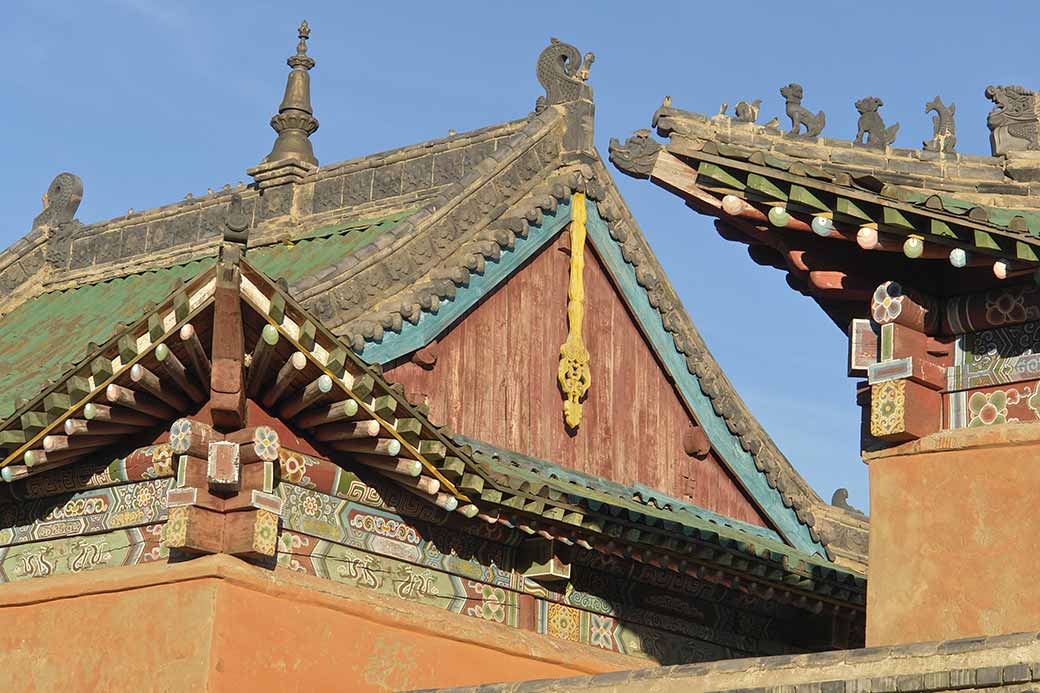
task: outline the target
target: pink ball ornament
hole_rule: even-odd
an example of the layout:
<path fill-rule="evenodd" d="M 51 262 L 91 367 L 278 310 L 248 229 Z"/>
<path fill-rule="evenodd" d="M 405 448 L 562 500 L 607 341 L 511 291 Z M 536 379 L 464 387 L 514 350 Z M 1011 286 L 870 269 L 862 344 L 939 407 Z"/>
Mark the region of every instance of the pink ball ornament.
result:
<path fill-rule="evenodd" d="M 744 202 L 738 197 L 729 193 L 723 197 L 721 204 L 723 211 L 730 215 L 737 215 L 744 211 Z"/>
<path fill-rule="evenodd" d="M 864 226 L 860 228 L 857 234 L 857 242 L 860 247 L 865 250 L 873 250 L 878 244 L 878 231 L 873 228 Z"/>

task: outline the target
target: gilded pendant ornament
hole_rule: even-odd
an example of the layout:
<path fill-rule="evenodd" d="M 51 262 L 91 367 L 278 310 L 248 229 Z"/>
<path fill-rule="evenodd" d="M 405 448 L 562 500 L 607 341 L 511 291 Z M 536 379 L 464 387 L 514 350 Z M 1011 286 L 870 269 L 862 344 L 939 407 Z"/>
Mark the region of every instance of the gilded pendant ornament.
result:
<path fill-rule="evenodd" d="M 566 398 L 563 405 L 566 424 L 574 430 L 579 426 L 582 416 L 582 399 L 590 387 L 591 377 L 589 365 L 589 353 L 583 340 L 584 292 L 583 276 L 584 268 L 584 250 L 587 232 L 586 227 L 587 215 L 584 193 L 575 192 L 572 199 L 572 216 L 570 226 L 570 238 L 571 244 L 567 311 L 569 330 L 568 335 L 560 350 L 560 360 L 558 370 L 558 382 Z"/>

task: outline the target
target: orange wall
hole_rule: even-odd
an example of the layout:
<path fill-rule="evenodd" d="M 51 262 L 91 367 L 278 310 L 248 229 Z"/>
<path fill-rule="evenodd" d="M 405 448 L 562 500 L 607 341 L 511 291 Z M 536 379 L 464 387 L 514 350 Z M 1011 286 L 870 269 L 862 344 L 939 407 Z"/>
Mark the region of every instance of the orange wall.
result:
<path fill-rule="evenodd" d="M 135 573 L 156 573 L 155 567 L 167 568 L 166 564 L 146 566 L 133 566 L 6 584 L 0 591 L 0 689 L 7 691 L 85 691 L 203 690 L 209 669 L 212 634 L 212 609 L 216 593 L 215 582 L 199 580 L 182 583 L 132 579 Z M 118 573 L 123 579 L 112 580 L 111 575 Z M 154 688 L 141 682 L 154 682 Z"/>
<path fill-rule="evenodd" d="M 0 680 L 4 691 L 189 691 L 302 690 L 387 691 L 537 678 L 570 676 L 649 666 L 651 662 L 498 625 L 288 571 L 259 569 L 229 556 L 216 555 L 176 564 L 154 564 L 101 570 L 5 585 L 0 594 Z"/>
<path fill-rule="evenodd" d="M 1040 575 L 1040 515 L 1037 502 L 1040 485 L 1040 441 L 1014 440 L 1036 425 L 1011 425 L 939 433 L 900 450 L 906 454 L 870 459 L 870 521 L 869 578 L 866 639 L 869 646 L 1040 630 L 1040 589 L 1035 588 Z"/>
<path fill-rule="evenodd" d="M 589 244 L 584 275 L 586 300 L 584 338 L 591 357 L 591 385 L 584 403 L 583 420 L 577 431 L 570 431 L 563 422 L 562 397 L 557 381 L 559 350 L 568 332 L 566 313 L 570 255 L 563 234 L 480 304 L 436 343 L 437 363 L 429 372 L 408 361 L 386 372 L 389 378 L 404 385 L 409 394 L 422 394 L 431 407 L 431 418 L 465 435 L 625 484 L 639 482 L 719 513 L 758 525 L 766 524 L 724 467 L 712 456 L 700 461 L 685 454 L 681 437 L 692 421 Z"/>

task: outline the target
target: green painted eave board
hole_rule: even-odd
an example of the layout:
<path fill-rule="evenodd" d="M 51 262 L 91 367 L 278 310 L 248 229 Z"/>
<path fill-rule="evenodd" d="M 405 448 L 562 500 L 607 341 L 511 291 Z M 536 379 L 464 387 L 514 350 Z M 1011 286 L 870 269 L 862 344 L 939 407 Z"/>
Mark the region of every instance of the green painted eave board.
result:
<path fill-rule="evenodd" d="M 0 320 L 0 422 L 12 415 L 17 400 L 30 399 L 38 393 L 42 385 L 85 357 L 88 342 L 102 343 L 113 336 L 119 326 L 139 319 L 149 305 L 158 303 L 172 293 L 177 282 L 188 281 L 214 264 L 214 259 L 209 258 L 162 269 L 153 270 L 65 290 L 46 293 L 29 300 Z"/>

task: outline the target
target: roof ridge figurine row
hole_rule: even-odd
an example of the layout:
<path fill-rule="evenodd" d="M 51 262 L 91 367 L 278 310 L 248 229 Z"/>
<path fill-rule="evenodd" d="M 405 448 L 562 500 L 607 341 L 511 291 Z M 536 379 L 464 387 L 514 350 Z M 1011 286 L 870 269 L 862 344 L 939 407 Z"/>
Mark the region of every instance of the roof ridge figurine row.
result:
<path fill-rule="evenodd" d="M 1029 91 L 1020 86 L 987 86 L 985 96 L 996 104 L 986 120 L 991 133 L 993 156 L 1000 156 L 1012 151 L 1040 150 L 1040 93 Z M 878 109 L 885 104 L 880 97 L 868 96 L 856 101 L 855 106 L 860 115 L 853 144 L 875 148 L 884 148 L 894 143 L 900 124 L 886 125 Z M 792 82 L 778 90 L 785 100 L 785 111 L 792 124 L 788 135 L 800 137 L 818 137 L 826 125 L 826 114 L 822 110 L 814 114 L 801 104 L 805 92 L 800 84 Z M 932 139 L 923 142 L 923 149 L 927 151 L 949 153 L 954 151 L 956 143 L 955 103 L 944 104 L 938 95 L 925 104 L 924 113 L 934 112 Z M 735 108 L 734 120 L 751 124 L 758 120 L 762 99 L 751 101 L 741 100 Z M 774 118 L 764 126 L 779 129 L 779 118 Z M 723 103 L 718 115 L 727 115 L 728 104 Z"/>

